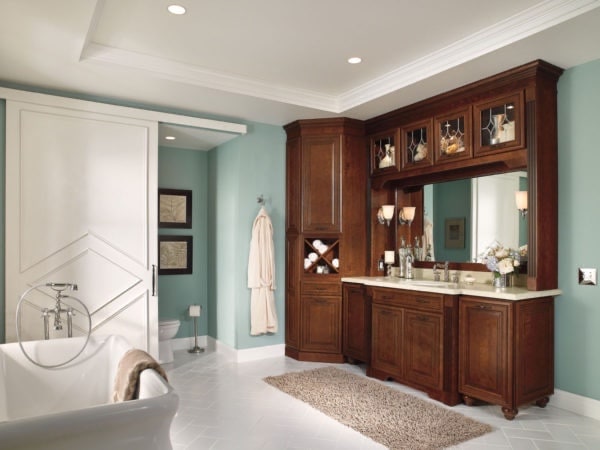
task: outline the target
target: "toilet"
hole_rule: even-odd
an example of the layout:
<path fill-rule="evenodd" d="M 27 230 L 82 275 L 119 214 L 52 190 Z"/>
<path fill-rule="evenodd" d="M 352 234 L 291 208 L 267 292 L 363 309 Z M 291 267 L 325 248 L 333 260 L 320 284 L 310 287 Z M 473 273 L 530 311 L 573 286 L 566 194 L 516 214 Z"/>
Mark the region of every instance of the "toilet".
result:
<path fill-rule="evenodd" d="M 163 364 L 173 362 L 173 355 L 172 340 L 176 335 L 180 326 L 180 321 L 174 319 L 170 320 L 159 320 L 159 363 Z"/>

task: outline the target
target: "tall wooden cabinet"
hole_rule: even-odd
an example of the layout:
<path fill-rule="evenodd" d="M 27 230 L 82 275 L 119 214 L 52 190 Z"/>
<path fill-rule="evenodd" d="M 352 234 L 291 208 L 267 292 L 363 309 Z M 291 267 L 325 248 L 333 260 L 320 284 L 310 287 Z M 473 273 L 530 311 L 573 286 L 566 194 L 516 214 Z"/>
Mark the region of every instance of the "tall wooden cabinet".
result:
<path fill-rule="evenodd" d="M 365 151 L 364 126 L 361 121 L 343 118 L 296 121 L 285 126 L 287 135 L 286 224 L 286 355 L 301 360 L 342 362 L 342 296 L 341 277 L 366 274 L 367 235 L 365 219 L 368 172 L 368 157 Z"/>

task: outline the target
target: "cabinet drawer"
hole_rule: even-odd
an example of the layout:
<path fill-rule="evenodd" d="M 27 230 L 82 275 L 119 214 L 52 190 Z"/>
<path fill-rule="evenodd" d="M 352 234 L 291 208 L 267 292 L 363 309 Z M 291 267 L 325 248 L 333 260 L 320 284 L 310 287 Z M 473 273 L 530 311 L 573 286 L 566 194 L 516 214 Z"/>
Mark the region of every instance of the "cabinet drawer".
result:
<path fill-rule="evenodd" d="M 342 292 L 341 283 L 337 282 L 331 282 L 327 283 L 319 282 L 302 282 L 302 295 L 317 295 L 336 296 L 340 296 Z"/>
<path fill-rule="evenodd" d="M 377 288 L 373 288 L 373 295 L 372 299 L 373 303 L 377 303 L 391 305 L 420 310 L 437 312 L 441 312 L 443 308 L 443 295 L 417 291 L 398 290 L 394 289 Z"/>

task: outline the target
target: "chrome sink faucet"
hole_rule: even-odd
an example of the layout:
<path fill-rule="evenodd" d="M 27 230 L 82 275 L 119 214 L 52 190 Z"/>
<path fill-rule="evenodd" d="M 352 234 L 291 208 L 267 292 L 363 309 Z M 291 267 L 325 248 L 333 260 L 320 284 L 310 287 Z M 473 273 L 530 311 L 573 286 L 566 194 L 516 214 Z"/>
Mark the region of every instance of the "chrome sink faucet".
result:
<path fill-rule="evenodd" d="M 449 274 L 449 263 L 447 260 L 444 264 L 444 277 L 443 281 L 445 282 L 449 282 L 450 281 Z"/>

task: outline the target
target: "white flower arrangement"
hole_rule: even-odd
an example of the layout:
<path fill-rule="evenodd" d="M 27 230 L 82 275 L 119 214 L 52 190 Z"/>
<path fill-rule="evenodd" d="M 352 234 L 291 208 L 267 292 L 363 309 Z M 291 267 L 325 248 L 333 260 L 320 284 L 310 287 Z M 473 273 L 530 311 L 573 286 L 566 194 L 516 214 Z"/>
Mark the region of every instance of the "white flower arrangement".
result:
<path fill-rule="evenodd" d="M 516 271 L 520 265 L 520 256 L 522 255 L 523 249 L 519 249 L 519 251 L 514 251 L 509 248 L 506 248 L 497 242 L 495 242 L 486 250 L 480 255 L 479 260 L 485 264 L 488 269 L 494 273 L 494 277 L 497 277 L 511 273 Z"/>

